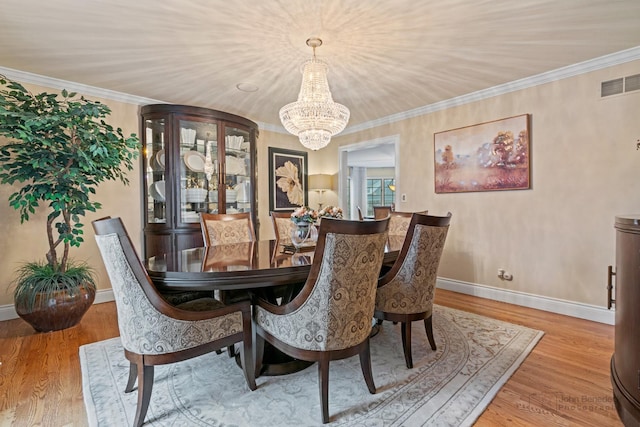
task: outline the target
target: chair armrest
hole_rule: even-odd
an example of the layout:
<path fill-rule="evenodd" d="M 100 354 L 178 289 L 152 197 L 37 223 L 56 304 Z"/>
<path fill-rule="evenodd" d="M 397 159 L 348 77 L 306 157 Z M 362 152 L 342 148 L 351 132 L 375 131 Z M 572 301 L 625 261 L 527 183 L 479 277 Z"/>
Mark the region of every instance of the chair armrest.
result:
<path fill-rule="evenodd" d="M 218 309 L 203 311 L 194 311 L 186 310 L 168 305 L 161 307 L 163 308 L 158 310 L 165 315 L 178 320 L 190 321 L 207 320 L 239 311 L 243 312 L 243 316 L 247 315 L 251 316 L 251 303 L 248 301 L 241 301 Z"/>
<path fill-rule="evenodd" d="M 273 314 L 280 315 L 286 314 L 286 310 L 282 309 L 288 304 L 280 305 L 274 304 L 263 298 L 257 296 L 254 300 L 254 304 L 267 311 Z"/>

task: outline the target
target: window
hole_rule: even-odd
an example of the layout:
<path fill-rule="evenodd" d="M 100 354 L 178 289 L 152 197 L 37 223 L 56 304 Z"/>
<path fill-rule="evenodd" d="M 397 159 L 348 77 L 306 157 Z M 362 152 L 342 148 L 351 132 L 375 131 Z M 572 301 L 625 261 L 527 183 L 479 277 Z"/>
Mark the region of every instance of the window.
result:
<path fill-rule="evenodd" d="M 388 186 L 394 184 L 394 178 L 367 178 L 367 207 L 365 216 L 374 216 L 373 206 L 391 205 L 394 201 L 394 193 Z"/>

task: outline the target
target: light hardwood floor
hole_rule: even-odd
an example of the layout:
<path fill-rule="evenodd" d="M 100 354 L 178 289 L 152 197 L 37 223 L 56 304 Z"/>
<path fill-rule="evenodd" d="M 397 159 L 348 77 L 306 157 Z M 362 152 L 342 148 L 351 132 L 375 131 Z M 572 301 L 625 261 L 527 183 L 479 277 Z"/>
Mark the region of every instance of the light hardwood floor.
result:
<path fill-rule="evenodd" d="M 442 290 L 437 290 L 435 303 L 542 330 L 546 334 L 520 367 L 508 381 L 478 420 L 475 426 L 622 426 L 615 411 L 609 374 L 609 364 L 613 349 L 614 328 L 610 326 Z M 87 420 L 83 402 L 78 350 L 80 345 L 118 336 L 115 303 L 102 303 L 92 307 L 78 326 L 66 330 L 47 333 L 35 333 L 22 319 L 0 322 L 0 426 L 87 426 Z"/>

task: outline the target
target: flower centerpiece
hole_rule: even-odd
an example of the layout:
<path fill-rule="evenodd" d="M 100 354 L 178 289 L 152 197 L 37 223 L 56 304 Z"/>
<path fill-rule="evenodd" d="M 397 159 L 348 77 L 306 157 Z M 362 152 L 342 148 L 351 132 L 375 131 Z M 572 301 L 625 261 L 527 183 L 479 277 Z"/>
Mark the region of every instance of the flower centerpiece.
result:
<path fill-rule="evenodd" d="M 335 206 L 330 206 L 330 205 L 321 209 L 318 213 L 318 217 L 321 218 L 326 217 L 342 219 L 343 217 L 343 212 L 342 208 Z"/>
<path fill-rule="evenodd" d="M 292 221 L 297 224 L 303 223 L 304 224 L 312 224 L 316 222 L 318 218 L 318 214 L 315 210 L 308 208 L 310 207 L 301 206 L 294 211 L 291 215 Z"/>
<path fill-rule="evenodd" d="M 293 228 L 291 237 L 292 243 L 296 248 L 310 247 L 314 247 L 317 241 L 318 235 L 317 229 L 314 224 L 318 218 L 318 214 L 316 211 L 305 206 L 301 206 L 294 211 L 291 215 L 292 220 L 296 226 Z"/>

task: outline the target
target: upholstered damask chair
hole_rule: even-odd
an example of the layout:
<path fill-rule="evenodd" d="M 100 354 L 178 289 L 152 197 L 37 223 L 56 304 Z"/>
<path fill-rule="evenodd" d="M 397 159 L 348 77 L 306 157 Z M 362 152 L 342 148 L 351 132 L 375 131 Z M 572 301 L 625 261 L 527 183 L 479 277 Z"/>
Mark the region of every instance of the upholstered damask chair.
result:
<path fill-rule="evenodd" d="M 401 212 L 395 211 L 390 213 L 389 228 L 389 236 L 399 236 L 403 237 L 406 236 L 412 218 L 413 212 Z M 420 213 L 427 214 L 427 210 L 419 212 Z"/>
<path fill-rule="evenodd" d="M 294 225 L 293 221 L 291 219 L 291 213 L 283 212 L 273 212 L 273 211 L 269 213 L 271 217 L 276 241 L 277 239 L 278 244 L 285 245 L 291 245 L 291 235 L 293 231 Z"/>
<path fill-rule="evenodd" d="M 143 424 L 149 404 L 153 386 L 154 366 L 181 361 L 223 348 L 238 342 L 243 343 L 240 356 L 246 383 L 251 390 L 256 389 L 252 343 L 251 307 L 248 301 L 226 306 L 214 298 L 202 298 L 174 306 L 166 302 L 158 292 L 137 255 L 123 224 L 119 218 L 104 218 L 93 222 L 97 243 L 110 279 L 116 303 L 119 331 L 126 358 L 130 361 L 129 378 L 124 392 L 132 392 L 137 379 L 138 386 L 137 407 L 133 425 L 138 426 Z"/>
<path fill-rule="evenodd" d="M 376 219 L 380 219 L 385 218 L 391 214 L 393 210 L 391 206 L 373 206 L 374 214 L 374 218 Z"/>
<path fill-rule="evenodd" d="M 255 230 L 250 213 L 224 214 L 214 214 L 200 213 L 201 229 L 205 246 L 209 246 L 221 244 L 249 242 L 256 240 Z"/>
<path fill-rule="evenodd" d="M 438 267 L 448 231 L 451 218 L 451 212 L 445 217 L 430 216 L 425 214 L 415 213 L 412 217 L 402 249 L 390 271 L 380 278 L 376 298 L 375 318 L 379 320 L 387 320 L 401 323 L 401 334 L 406 365 L 409 369 L 413 367 L 411 348 L 411 322 L 423 319 L 427 336 L 432 350 L 437 350 L 433 334 L 432 321 L 432 311 Z"/>
<path fill-rule="evenodd" d="M 250 213 L 225 214 L 216 214 L 200 213 L 200 217 L 201 229 L 205 246 L 207 247 L 225 244 L 235 244 L 256 241 L 255 230 Z M 224 291 L 217 291 L 220 300 L 224 303 L 228 304 L 249 299 L 249 295 L 247 291 L 243 290 L 226 290 Z M 228 353 L 230 357 L 235 356 L 235 346 L 229 346 Z"/>
<path fill-rule="evenodd" d="M 372 324 L 376 288 L 387 236 L 388 220 L 368 221 L 354 221 L 325 218 L 322 222 L 309 276 L 302 289 L 290 302 L 277 306 L 258 298 L 254 310 L 254 318 L 257 373 L 261 367 L 264 340 L 290 356 L 301 360 L 318 362 L 320 394 L 323 424 L 329 421 L 328 401 L 329 379 L 329 362 L 359 354 L 361 367 L 368 389 L 372 394 L 376 391 L 371 368 L 369 340 Z"/>

